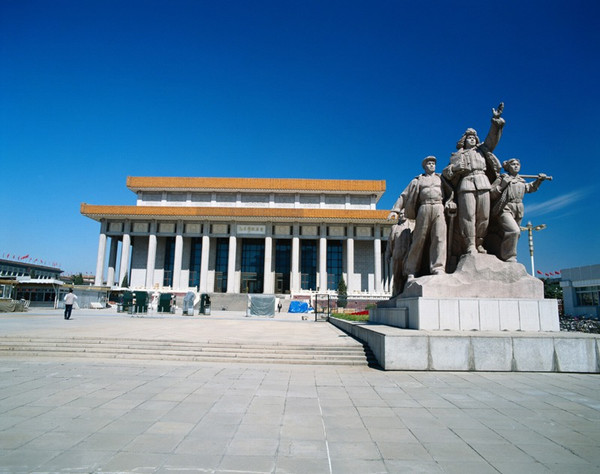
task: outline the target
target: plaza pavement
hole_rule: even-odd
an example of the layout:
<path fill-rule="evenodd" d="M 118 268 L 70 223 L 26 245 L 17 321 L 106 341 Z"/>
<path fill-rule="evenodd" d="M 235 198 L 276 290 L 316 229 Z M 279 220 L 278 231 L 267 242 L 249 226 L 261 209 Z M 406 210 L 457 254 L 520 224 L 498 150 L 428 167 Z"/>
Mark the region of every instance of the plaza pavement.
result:
<path fill-rule="evenodd" d="M 378 472 L 519 473 L 591 473 L 600 471 L 600 379 L 598 375 L 549 373 L 421 372 L 386 372 L 368 367 L 186 362 L 15 356 L 0 353 L 0 472 L 137 473 L 374 473 Z M 108 337 L 205 341 L 269 341 L 285 338 L 300 344 L 352 344 L 346 336 L 327 322 L 303 321 L 296 315 L 281 314 L 272 319 L 246 318 L 240 313 L 216 312 L 210 317 L 188 317 L 151 314 L 141 319 L 105 310 L 74 310 L 72 322 L 64 320 L 60 311 L 34 309 L 22 314 L 0 314 L 1 335 Z"/>

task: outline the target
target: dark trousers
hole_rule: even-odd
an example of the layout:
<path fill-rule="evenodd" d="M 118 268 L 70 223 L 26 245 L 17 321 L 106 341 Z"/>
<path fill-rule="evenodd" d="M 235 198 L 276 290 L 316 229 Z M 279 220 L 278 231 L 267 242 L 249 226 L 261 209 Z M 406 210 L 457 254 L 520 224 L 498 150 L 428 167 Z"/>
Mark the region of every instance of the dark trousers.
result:
<path fill-rule="evenodd" d="M 64 318 L 66 319 L 70 319 L 73 305 L 65 304 Z"/>

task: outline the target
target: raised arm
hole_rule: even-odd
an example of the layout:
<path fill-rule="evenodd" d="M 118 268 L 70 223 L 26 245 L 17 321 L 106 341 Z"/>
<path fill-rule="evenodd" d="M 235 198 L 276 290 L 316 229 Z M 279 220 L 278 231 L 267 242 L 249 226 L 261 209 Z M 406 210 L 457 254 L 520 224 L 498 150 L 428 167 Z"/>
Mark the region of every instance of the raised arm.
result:
<path fill-rule="evenodd" d="M 495 148 L 498 144 L 500 140 L 502 134 L 502 130 L 505 124 L 505 120 L 501 116 L 503 112 L 504 107 L 504 103 L 500 103 L 497 109 L 492 108 L 493 116 L 491 120 L 491 125 L 487 135 L 483 144 L 487 149 L 488 151 L 493 152 Z"/>

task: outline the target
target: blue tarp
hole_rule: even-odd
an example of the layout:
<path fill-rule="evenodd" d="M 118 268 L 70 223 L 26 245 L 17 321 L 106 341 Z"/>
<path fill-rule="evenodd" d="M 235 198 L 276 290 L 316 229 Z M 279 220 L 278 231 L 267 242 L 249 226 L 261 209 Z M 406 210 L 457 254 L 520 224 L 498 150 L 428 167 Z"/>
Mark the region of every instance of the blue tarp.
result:
<path fill-rule="evenodd" d="M 309 309 L 308 303 L 300 301 L 291 301 L 290 304 L 288 312 L 291 313 L 307 313 Z"/>

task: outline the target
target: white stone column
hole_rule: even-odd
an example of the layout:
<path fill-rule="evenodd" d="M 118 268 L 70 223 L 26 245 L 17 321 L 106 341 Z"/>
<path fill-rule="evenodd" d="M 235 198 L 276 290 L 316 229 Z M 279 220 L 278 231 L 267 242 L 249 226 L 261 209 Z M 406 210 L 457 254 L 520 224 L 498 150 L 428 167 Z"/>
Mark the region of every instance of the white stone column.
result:
<path fill-rule="evenodd" d="M 227 293 L 239 293 L 239 287 L 236 288 L 235 281 L 236 281 L 235 268 L 236 270 L 237 238 L 235 235 L 230 235 L 229 240 L 228 266 L 227 285 Z M 231 227 L 234 228 L 233 224 Z"/>
<path fill-rule="evenodd" d="M 182 233 L 183 229 L 183 225 L 182 221 L 178 221 L 176 225 L 175 247 L 174 252 L 173 280 L 173 290 L 180 290 L 181 288 L 182 254 L 183 256 L 183 237 Z"/>
<path fill-rule="evenodd" d="M 109 259 L 107 273 L 107 282 L 106 282 L 108 286 L 113 286 L 115 283 L 115 275 L 116 265 L 118 246 L 118 239 L 114 237 L 110 237 L 110 242 Z"/>
<path fill-rule="evenodd" d="M 296 293 L 300 291 L 300 254 L 299 231 L 299 227 L 296 223 L 294 226 L 292 241 L 292 251 L 291 274 L 291 292 Z"/>
<path fill-rule="evenodd" d="M 349 294 L 357 290 L 354 283 L 354 247 L 353 226 L 348 226 L 347 230 L 346 253 L 347 286 L 347 290 L 348 294 Z"/>
<path fill-rule="evenodd" d="M 319 281 L 318 288 L 321 293 L 325 293 L 327 290 L 327 248 L 326 229 L 326 225 L 320 226 L 319 251 Z"/>
<path fill-rule="evenodd" d="M 265 238 L 264 255 L 264 274 L 263 293 L 268 294 L 274 293 L 274 273 L 272 270 L 272 242 L 273 240 L 271 235 L 267 235 Z"/>
<path fill-rule="evenodd" d="M 126 273 L 127 273 L 127 278 L 128 284 L 131 280 L 131 276 L 128 272 L 129 268 L 129 258 L 131 243 L 130 229 L 130 225 L 129 221 L 124 222 L 122 241 L 121 258 L 119 276 L 118 284 L 120 285 L 122 282 Z"/>
<path fill-rule="evenodd" d="M 157 240 L 157 236 L 156 232 L 157 228 L 157 224 L 154 220 L 150 225 L 150 231 L 148 245 L 148 249 L 146 269 L 146 287 L 150 289 L 154 287 L 154 277 L 156 260 Z"/>
<path fill-rule="evenodd" d="M 382 292 L 382 265 L 381 248 L 380 227 L 376 224 L 375 229 L 374 252 L 374 290 L 377 294 Z"/>
<path fill-rule="evenodd" d="M 106 231 L 107 223 L 103 220 L 101 223 L 101 227 L 100 231 L 98 248 L 96 269 L 95 278 L 95 285 L 100 287 L 103 283 L 103 274 L 105 257 L 106 247 Z"/>
<path fill-rule="evenodd" d="M 201 293 L 208 293 L 208 270 L 209 266 L 210 244 L 210 237 L 206 234 L 202 236 L 202 249 L 201 264 L 200 283 L 199 288 Z"/>

